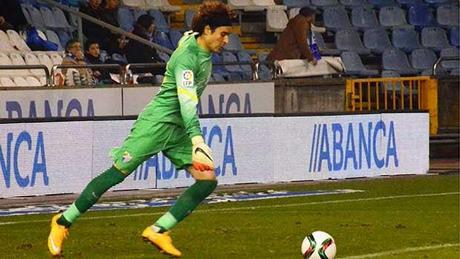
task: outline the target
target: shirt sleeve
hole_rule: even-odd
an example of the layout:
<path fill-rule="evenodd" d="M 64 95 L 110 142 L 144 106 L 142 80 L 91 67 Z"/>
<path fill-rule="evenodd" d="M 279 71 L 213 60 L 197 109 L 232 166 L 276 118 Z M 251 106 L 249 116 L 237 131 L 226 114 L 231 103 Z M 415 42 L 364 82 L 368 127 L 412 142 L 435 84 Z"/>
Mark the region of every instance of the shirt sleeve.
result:
<path fill-rule="evenodd" d="M 195 58 L 191 57 L 187 58 L 185 57 L 176 64 L 175 69 L 175 77 L 177 88 L 177 93 L 180 106 L 180 110 L 184 125 L 188 134 L 190 138 L 197 135 L 201 135 L 200 123 L 198 119 L 197 104 L 198 104 L 197 87 L 195 83 L 195 75 L 193 71 L 193 67 L 195 66 Z"/>
<path fill-rule="evenodd" d="M 310 50 L 308 46 L 307 37 L 309 32 L 308 23 L 305 21 L 300 21 L 296 24 L 298 25 L 294 32 L 295 41 L 300 51 L 302 60 L 303 59 L 307 59 L 310 61 L 314 60 Z"/>

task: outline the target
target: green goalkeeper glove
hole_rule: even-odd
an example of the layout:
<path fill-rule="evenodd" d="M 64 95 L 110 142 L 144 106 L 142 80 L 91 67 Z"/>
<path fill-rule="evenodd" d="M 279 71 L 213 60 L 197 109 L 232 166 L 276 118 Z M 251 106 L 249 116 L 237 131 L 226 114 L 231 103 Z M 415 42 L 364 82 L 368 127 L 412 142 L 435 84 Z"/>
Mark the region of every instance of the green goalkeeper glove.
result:
<path fill-rule="evenodd" d="M 210 148 L 204 141 L 203 137 L 200 135 L 196 136 L 194 136 L 191 140 L 193 145 L 192 152 L 192 165 L 195 170 L 204 171 L 214 170 L 214 162 L 212 158 L 212 152 Z"/>

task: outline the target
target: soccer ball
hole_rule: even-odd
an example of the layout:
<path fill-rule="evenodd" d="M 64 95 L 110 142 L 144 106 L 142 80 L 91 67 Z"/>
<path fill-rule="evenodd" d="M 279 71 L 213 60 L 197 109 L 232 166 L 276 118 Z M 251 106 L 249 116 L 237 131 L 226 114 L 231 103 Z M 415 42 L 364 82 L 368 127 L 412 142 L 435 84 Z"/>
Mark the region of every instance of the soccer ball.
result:
<path fill-rule="evenodd" d="M 301 251 L 303 258 L 308 259 L 334 259 L 336 254 L 336 245 L 334 240 L 331 235 L 325 232 L 321 231 L 315 231 L 304 238 L 301 247 Z"/>

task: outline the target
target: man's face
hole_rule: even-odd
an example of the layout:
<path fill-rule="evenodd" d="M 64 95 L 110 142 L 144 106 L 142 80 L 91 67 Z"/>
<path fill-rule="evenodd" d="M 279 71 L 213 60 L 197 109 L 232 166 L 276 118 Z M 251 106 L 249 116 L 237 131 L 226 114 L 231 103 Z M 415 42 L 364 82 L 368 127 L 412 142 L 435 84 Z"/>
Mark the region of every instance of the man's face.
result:
<path fill-rule="evenodd" d="M 81 52 L 81 47 L 79 42 L 77 42 L 73 43 L 69 48 L 69 52 L 73 55 L 76 56 L 78 52 Z"/>
<path fill-rule="evenodd" d="M 97 9 L 100 5 L 102 1 L 100 0 L 89 0 L 89 7 L 90 5 L 93 9 Z"/>
<path fill-rule="evenodd" d="M 98 43 L 94 43 L 90 45 L 87 52 L 88 54 L 96 58 L 98 58 L 100 54 L 100 50 L 99 45 Z"/>
<path fill-rule="evenodd" d="M 119 0 L 107 0 L 106 3 L 106 8 L 109 9 L 114 9 L 118 8 L 119 4 Z"/>
<path fill-rule="evenodd" d="M 207 25 L 203 34 L 206 45 L 207 48 L 212 52 L 221 52 L 224 46 L 229 42 L 229 38 L 228 36 L 231 31 L 232 27 L 230 26 L 223 26 L 217 27 L 213 32 L 209 27 Z"/>

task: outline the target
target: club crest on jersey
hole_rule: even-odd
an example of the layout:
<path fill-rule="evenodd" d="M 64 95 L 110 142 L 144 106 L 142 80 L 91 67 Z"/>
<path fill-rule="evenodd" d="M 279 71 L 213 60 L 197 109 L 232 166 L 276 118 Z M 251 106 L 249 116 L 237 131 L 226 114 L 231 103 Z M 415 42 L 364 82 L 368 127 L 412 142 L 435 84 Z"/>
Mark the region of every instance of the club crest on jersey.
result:
<path fill-rule="evenodd" d="M 129 162 L 132 158 L 132 156 L 127 152 L 129 151 L 125 151 L 123 154 L 122 158 L 122 162 L 125 163 Z"/>
<path fill-rule="evenodd" d="M 194 76 L 192 71 L 190 70 L 184 70 L 182 73 L 182 83 L 183 87 L 192 87 L 193 85 Z"/>

